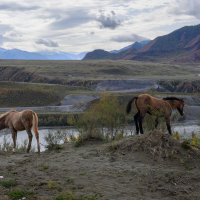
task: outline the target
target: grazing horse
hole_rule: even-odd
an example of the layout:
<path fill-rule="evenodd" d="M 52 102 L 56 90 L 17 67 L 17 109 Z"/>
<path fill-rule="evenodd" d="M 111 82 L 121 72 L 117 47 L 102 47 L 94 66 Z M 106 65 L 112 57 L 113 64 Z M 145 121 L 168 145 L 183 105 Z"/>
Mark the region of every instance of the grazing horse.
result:
<path fill-rule="evenodd" d="M 15 150 L 16 146 L 17 135 L 17 131 L 27 130 L 26 131 L 28 135 L 29 139 L 27 150 L 27 152 L 28 154 L 31 148 L 32 136 L 33 138 L 31 130 L 33 129 L 37 142 L 38 153 L 40 153 L 39 135 L 38 128 L 38 117 L 36 113 L 31 110 L 25 110 L 20 112 L 16 111 L 10 111 L 0 115 L 0 130 L 7 128 L 8 128 L 11 130 L 13 142 L 14 144 L 14 149 L 12 150 Z"/>
<path fill-rule="evenodd" d="M 134 120 L 136 127 L 136 134 L 140 133 L 143 134 L 143 131 L 142 122 L 146 114 L 147 113 L 151 115 L 156 115 L 157 117 L 155 123 L 155 129 L 158 125 L 158 117 L 162 117 L 163 116 L 165 118 L 166 124 L 169 134 L 173 133 L 171 132 L 170 117 L 172 113 L 172 110 L 177 109 L 181 116 L 185 115 L 184 114 L 183 110 L 184 106 L 184 102 L 183 99 L 181 99 L 174 97 L 168 97 L 161 99 L 159 99 L 150 95 L 146 94 L 142 94 L 140 95 L 132 98 L 127 105 L 126 109 L 127 113 L 130 113 L 132 104 L 134 101 L 137 109 L 137 113 L 134 116 Z"/>

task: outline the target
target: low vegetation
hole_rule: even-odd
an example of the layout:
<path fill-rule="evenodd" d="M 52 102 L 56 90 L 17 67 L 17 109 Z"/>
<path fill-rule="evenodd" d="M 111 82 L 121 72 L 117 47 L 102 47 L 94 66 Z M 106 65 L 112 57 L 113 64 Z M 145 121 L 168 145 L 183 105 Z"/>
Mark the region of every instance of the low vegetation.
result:
<path fill-rule="evenodd" d="M 72 194 L 74 193 L 69 192 L 65 192 L 57 196 L 55 200 L 98 200 L 100 196 L 101 195 L 96 194 L 92 195 L 85 195 L 79 196 Z"/>
<path fill-rule="evenodd" d="M 20 189 L 16 189 L 18 188 L 11 190 L 8 194 L 9 197 L 13 200 L 25 199 L 29 199 L 32 198 L 33 200 L 34 193 L 32 192 Z"/>
<path fill-rule="evenodd" d="M 46 146 L 47 149 L 51 151 L 52 150 L 58 150 L 62 149 L 62 144 L 67 142 L 68 140 L 67 136 L 69 135 L 67 133 L 60 130 L 56 131 L 58 132 L 53 132 L 49 130 L 48 134 L 46 135 L 44 139 L 45 139 L 47 145 Z"/>
<path fill-rule="evenodd" d="M 0 180 L 0 186 L 1 186 L 5 188 L 11 188 L 16 186 L 17 185 L 16 180 L 12 179 L 4 179 Z"/>
<path fill-rule="evenodd" d="M 172 137 L 168 134 L 164 134 L 163 132 L 157 130 L 153 130 L 155 131 L 152 131 L 147 134 L 141 135 L 140 137 L 136 136 L 125 138 L 122 140 L 113 142 L 107 146 L 107 150 L 111 152 L 118 152 L 124 154 L 122 153 L 129 152 L 134 152 L 138 151 L 140 152 L 144 152 L 149 155 L 154 159 L 156 160 L 165 159 L 179 159 L 177 160 L 184 159 L 195 159 L 199 157 L 200 159 L 200 150 L 199 152 L 200 147 L 199 143 L 200 139 L 199 138 L 185 139 L 180 140 L 180 137 L 177 137 L 177 132 L 175 136 L 176 137 Z"/>
<path fill-rule="evenodd" d="M 64 97 L 66 93 L 67 89 L 63 86 L 53 85 L 33 84 L 29 84 L 6 82 L 0 82 L 0 103 L 1 107 L 5 107 L 22 106 L 40 106 L 55 105 L 60 103 L 60 102 Z"/>
<path fill-rule="evenodd" d="M 79 133 L 80 134 L 76 137 L 71 136 L 71 141 L 75 142 L 75 145 L 78 146 L 84 142 L 84 141 L 91 140 L 106 140 L 104 141 L 114 140 L 119 134 L 123 134 L 124 132 L 124 126 L 126 122 L 126 115 L 124 111 L 124 107 L 122 107 L 120 103 L 118 98 L 106 94 L 102 96 L 99 101 L 92 104 L 88 111 L 79 116 L 75 115 L 71 116 L 71 125 L 75 126 Z"/>
<path fill-rule="evenodd" d="M 13 142 L 11 138 L 11 140 L 6 136 L 8 135 L 4 135 L 3 137 L 3 141 L 1 145 L 0 143 L 0 153 L 13 152 Z M 22 151 L 23 153 L 26 152 L 27 147 L 28 143 L 28 140 L 27 139 L 23 141 L 22 142 L 19 146 L 17 143 L 15 150 L 15 152 L 21 153 Z M 30 151 L 33 152 L 35 151 L 34 146 L 33 148 L 32 146 Z"/>
<path fill-rule="evenodd" d="M 125 79 L 135 77 L 148 77 L 153 78 L 160 79 L 160 77 L 165 78 L 185 78 L 194 79 L 199 72 L 198 64 L 196 65 L 162 63 L 158 63 L 137 61 L 121 60 L 113 61 L 109 60 L 87 61 L 41 61 L 5 60 L 1 60 L 2 72 L 3 78 L 0 74 L 0 80 L 5 80 L 5 77 L 9 80 L 15 81 L 19 75 L 22 82 L 23 77 L 18 74 L 17 70 L 21 70 L 22 75 L 29 72 L 30 80 L 27 80 L 27 76 L 24 77 L 24 81 L 54 83 L 67 84 L 69 80 L 89 80 L 116 79 L 116 75 L 121 79 Z M 8 77 L 4 76 L 8 75 L 5 70 L 9 71 L 14 68 L 13 72 Z"/>

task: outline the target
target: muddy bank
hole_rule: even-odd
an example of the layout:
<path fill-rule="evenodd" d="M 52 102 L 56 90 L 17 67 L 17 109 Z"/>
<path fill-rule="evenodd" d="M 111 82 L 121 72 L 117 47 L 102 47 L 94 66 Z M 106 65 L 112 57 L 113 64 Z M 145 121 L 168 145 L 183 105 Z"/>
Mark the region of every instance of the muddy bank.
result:
<path fill-rule="evenodd" d="M 12 154 L 0 154 L 0 174 L 6 180 L 10 179 L 15 180 L 16 185 L 11 188 L 6 188 L 0 185 L 0 199 L 8 200 L 7 194 L 18 187 L 22 190 L 32 192 L 28 199 L 49 200 L 54 200 L 57 196 L 63 192 L 70 192 L 75 196 L 79 196 L 83 195 L 89 197 L 86 199 L 92 199 L 95 195 L 97 200 L 136 200 L 140 199 L 145 200 L 178 200 L 182 199 L 187 200 L 196 200 L 200 199 L 200 194 L 199 190 L 200 184 L 199 158 L 194 161 L 177 159 L 167 160 L 163 159 L 155 160 L 148 154 L 141 151 L 128 151 L 120 153 L 111 153 L 105 151 L 105 145 L 99 143 L 93 142 L 78 148 L 74 148 L 71 144 L 66 144 L 62 150 L 58 152 L 48 152 L 42 153 L 39 157 L 36 153 L 26 154 L 20 153 Z"/>

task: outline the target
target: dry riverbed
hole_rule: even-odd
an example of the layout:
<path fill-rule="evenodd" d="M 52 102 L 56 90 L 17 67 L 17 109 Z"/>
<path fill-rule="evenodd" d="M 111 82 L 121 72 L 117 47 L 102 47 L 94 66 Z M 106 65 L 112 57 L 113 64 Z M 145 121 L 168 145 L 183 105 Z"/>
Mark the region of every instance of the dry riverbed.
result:
<path fill-rule="evenodd" d="M 71 195 L 75 198 L 62 198 L 65 200 L 122 200 L 174 200 L 196 200 L 200 199 L 200 161 L 199 152 L 194 153 L 190 150 L 184 149 L 179 145 L 175 147 L 176 142 L 172 144 L 166 141 L 161 151 L 166 153 L 166 157 L 157 157 L 149 151 L 155 142 L 154 139 L 149 147 L 144 149 L 144 145 L 149 145 L 149 139 L 143 141 L 137 138 L 142 136 L 135 136 L 130 140 L 125 140 L 124 143 L 104 144 L 97 142 L 91 141 L 80 147 L 75 147 L 70 144 L 65 144 L 63 149 L 58 152 L 43 152 L 40 156 L 35 153 L 25 154 L 27 153 L 0 153 L 0 176 L 5 177 L 0 180 L 0 199 L 5 200 L 10 198 L 7 194 L 18 189 L 25 191 L 24 195 L 27 199 L 54 200 L 60 194 Z M 179 152 L 176 157 L 171 158 L 167 152 Z M 2 184 L 10 181 L 15 184 Z M 141 144 L 139 147 L 135 144 Z M 160 137 L 158 133 L 158 141 Z M 147 140 L 147 144 L 143 143 Z"/>

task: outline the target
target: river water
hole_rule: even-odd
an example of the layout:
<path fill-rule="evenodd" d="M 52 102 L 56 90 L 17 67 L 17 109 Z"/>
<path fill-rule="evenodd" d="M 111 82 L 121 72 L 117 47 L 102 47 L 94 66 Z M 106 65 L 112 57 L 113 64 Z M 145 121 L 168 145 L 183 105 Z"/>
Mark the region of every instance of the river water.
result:
<path fill-rule="evenodd" d="M 196 136 L 200 137 L 200 123 L 199 125 L 197 121 L 187 121 L 189 122 L 181 123 L 177 123 L 172 125 L 172 130 L 175 132 L 179 132 L 182 137 L 185 138 L 191 138 L 193 132 L 194 134 L 195 132 Z M 40 129 L 39 131 L 40 135 L 41 151 L 43 151 L 47 148 L 44 147 L 48 144 L 46 144 L 45 136 L 47 136 L 49 132 L 50 133 L 57 134 L 58 130 L 62 132 L 68 137 L 71 135 L 77 135 L 78 133 L 78 131 L 76 129 L 72 128 L 66 128 L 68 127 L 61 128 L 63 127 L 51 128 L 45 127 Z M 5 139 L 6 139 L 6 141 L 11 143 L 12 145 L 12 138 L 10 133 L 9 130 L 3 130 L 5 131 L 0 131 L 0 144 L 3 144 Z M 19 131 L 17 137 L 17 143 L 18 145 L 22 145 L 24 142 L 24 141 L 28 139 L 28 136 L 26 132 L 24 131 Z M 35 150 L 36 148 L 36 140 L 33 134 L 32 146 Z M 127 134 L 130 134 L 130 128 L 127 129 Z M 133 128 L 133 135 L 134 133 L 135 128 L 133 125 L 132 130 Z"/>

